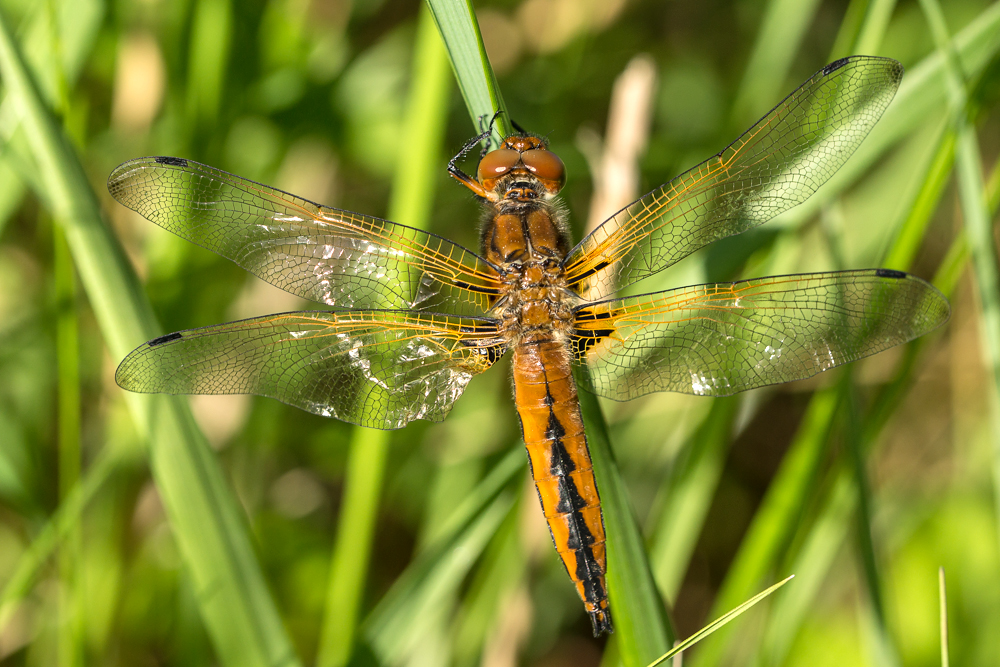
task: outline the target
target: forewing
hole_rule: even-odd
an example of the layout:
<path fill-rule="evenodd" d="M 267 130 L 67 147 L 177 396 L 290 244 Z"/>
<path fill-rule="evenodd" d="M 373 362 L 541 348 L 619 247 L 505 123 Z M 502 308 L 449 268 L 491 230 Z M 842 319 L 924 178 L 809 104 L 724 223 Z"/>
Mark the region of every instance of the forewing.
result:
<path fill-rule="evenodd" d="M 577 309 L 574 342 L 577 362 L 588 364 L 591 392 L 616 400 L 628 400 L 658 390 L 722 397 L 753 388 L 800 379 L 873 354 L 925 334 L 948 320 L 949 304 L 940 292 L 923 280 L 901 272 L 880 269 L 772 277 L 723 284 L 694 286 L 653 294 L 588 304 Z"/>
<path fill-rule="evenodd" d="M 839 60 L 820 70 L 725 150 L 634 202 L 598 227 L 571 251 L 565 263 L 567 280 L 576 291 L 591 300 L 607 297 L 618 289 L 660 271 L 710 242 L 746 231 L 803 202 L 840 168 L 869 132 L 893 98 L 904 70 L 897 61 L 885 58 L 853 57 Z"/>
<path fill-rule="evenodd" d="M 342 308 L 412 309 L 444 311 L 466 316 L 484 313 L 498 289 L 495 270 L 481 257 L 441 237 L 384 220 L 327 207 L 196 162 L 176 158 L 152 157 L 129 161 L 114 169 L 107 184 L 112 197 L 156 224 L 184 238 L 228 258 L 265 281 L 304 298 Z"/>
<path fill-rule="evenodd" d="M 146 393 L 189 394 L 252 394 L 270 397 L 319 415 L 333 417 L 361 426 L 395 430 L 416 419 L 443 420 L 473 375 L 486 370 L 505 351 L 494 320 L 392 311 L 337 311 L 333 312 L 300 312 L 267 316 L 170 334 L 147 342 L 129 354 L 117 369 L 116 380 L 124 389 Z"/>

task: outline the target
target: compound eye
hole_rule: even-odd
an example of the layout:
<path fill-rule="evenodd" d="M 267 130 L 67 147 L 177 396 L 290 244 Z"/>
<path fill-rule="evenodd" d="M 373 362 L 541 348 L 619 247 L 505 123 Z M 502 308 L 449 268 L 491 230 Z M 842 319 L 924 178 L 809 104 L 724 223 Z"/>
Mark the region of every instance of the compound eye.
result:
<path fill-rule="evenodd" d="M 565 183 L 565 170 L 564 165 L 560 158 L 551 151 L 542 149 L 532 149 L 521 154 L 521 159 L 526 168 L 541 181 L 550 192 L 555 193 L 559 191 Z"/>
<path fill-rule="evenodd" d="M 510 149 L 497 149 L 486 154 L 480 162 L 478 168 L 478 178 L 480 182 L 497 179 L 511 170 L 518 162 L 520 158 L 518 151 Z"/>

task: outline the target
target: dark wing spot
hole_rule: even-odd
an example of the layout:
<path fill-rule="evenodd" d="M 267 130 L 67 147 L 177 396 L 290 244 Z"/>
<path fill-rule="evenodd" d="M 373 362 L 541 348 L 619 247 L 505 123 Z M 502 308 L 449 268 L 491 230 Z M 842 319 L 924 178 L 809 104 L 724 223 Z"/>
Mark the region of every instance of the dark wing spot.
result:
<path fill-rule="evenodd" d="M 904 272 L 895 270 L 887 269 L 876 269 L 876 277 L 899 279 L 905 279 L 908 275 Z"/>
<path fill-rule="evenodd" d="M 495 288 L 491 288 L 476 286 L 466 282 L 457 280 L 453 280 L 452 283 L 459 288 L 468 290 L 476 293 L 492 295 L 499 295 L 499 290 Z"/>
<path fill-rule="evenodd" d="M 586 279 L 610 265 L 610 262 L 606 260 L 602 260 L 580 275 L 570 286 L 574 290 L 578 288 Z M 563 264 L 565 267 L 565 260 Z"/>
<path fill-rule="evenodd" d="M 502 357 L 506 350 L 506 347 L 497 345 L 499 346 L 482 347 L 477 348 L 477 352 L 485 357 L 489 365 L 493 364 Z"/>
<path fill-rule="evenodd" d="M 168 342 L 182 338 L 182 335 L 179 333 L 172 333 L 153 339 L 146 344 L 151 347 L 157 346 Z"/>
<path fill-rule="evenodd" d="M 157 157 L 154 159 L 155 163 L 173 166 L 185 167 L 188 165 L 188 161 L 186 159 L 171 157 L 161 156 L 163 157 Z"/>
<path fill-rule="evenodd" d="M 578 360 L 583 359 L 587 352 L 593 347 L 609 336 L 613 333 L 613 329 L 593 330 L 576 329 L 572 338 L 572 345 L 574 358 Z"/>
<path fill-rule="evenodd" d="M 583 307 L 575 311 L 574 318 L 577 321 L 598 321 L 612 318 L 615 314 L 614 312 L 609 310 L 596 312 L 586 307 Z"/>
<path fill-rule="evenodd" d="M 832 73 L 841 68 L 850 62 L 850 58 L 841 58 L 825 66 L 822 71 L 824 75 L 828 75 Z"/>

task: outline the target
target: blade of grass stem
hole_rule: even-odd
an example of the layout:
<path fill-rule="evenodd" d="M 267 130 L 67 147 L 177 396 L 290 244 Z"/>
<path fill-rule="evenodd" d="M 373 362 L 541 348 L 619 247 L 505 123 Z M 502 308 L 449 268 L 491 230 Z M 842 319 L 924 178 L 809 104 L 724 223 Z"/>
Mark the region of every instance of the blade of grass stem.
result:
<path fill-rule="evenodd" d="M 890 19 L 896 4 L 896 0 L 852 0 L 846 11 L 828 61 L 833 61 L 840 58 L 852 55 L 876 55 L 879 49 Z"/>
<path fill-rule="evenodd" d="M 30 545 L 20 557 L 10 577 L 0 593 L 0 632 L 2 632 L 20 603 L 30 591 L 40 572 L 67 534 L 79 524 L 82 511 L 119 467 L 136 464 L 145 453 L 138 448 L 120 448 L 102 450 L 102 451 L 73 489 L 68 492 L 58 508 L 35 536 Z"/>
<path fill-rule="evenodd" d="M 655 667 L 692 646 L 717 631 L 789 582 L 796 575 L 791 575 L 761 592 L 717 619 L 674 647 L 668 652 L 648 665 L 648 667 Z"/>
<path fill-rule="evenodd" d="M 844 433 L 847 444 L 849 464 L 853 478 L 852 488 L 855 494 L 855 523 L 857 539 L 856 549 L 861 560 L 863 577 L 871 607 L 871 613 L 868 620 L 874 626 L 872 630 L 877 652 L 877 664 L 890 666 L 899 664 L 898 651 L 894 645 L 886 617 L 883 596 L 884 586 L 880 575 L 872 527 L 872 496 L 865 460 L 864 433 L 857 392 L 851 383 L 847 391 L 845 416 L 846 426 Z"/>
<path fill-rule="evenodd" d="M 471 0 L 426 0 L 447 48 L 454 72 L 474 125 L 478 128 L 479 119 L 484 116 L 488 118 L 498 111 L 504 111 L 496 120 L 496 126 L 502 137 L 511 134 L 513 130 L 507 110 L 484 46 L 475 12 Z"/>
<path fill-rule="evenodd" d="M 251 545 L 244 516 L 183 398 L 132 394 L 125 397 L 139 430 L 149 441 L 153 474 L 196 590 L 202 617 L 221 664 L 242 667 L 298 664 Z M 0 13 L 0 75 L 22 111 L 21 124 L 39 172 L 45 174 L 45 187 L 55 220 L 63 226 L 78 272 L 112 357 L 121 358 L 136 344 L 160 334 L 149 304 L 123 252 L 103 222 L 96 199 L 77 156 L 43 104 Z"/>
<path fill-rule="evenodd" d="M 685 454 L 675 466 L 664 502 L 662 515 L 654 531 L 650 553 L 654 577 L 665 600 L 675 600 L 719 482 L 731 438 L 733 424 L 740 402 L 739 397 L 715 398 L 710 411 L 687 445 Z"/>
<path fill-rule="evenodd" d="M 210 124 L 217 117 L 224 89 L 233 24 L 233 11 L 229 0 L 197 0 L 193 15 L 188 57 L 187 96 L 187 109 L 190 121 L 202 120 Z"/>
<path fill-rule="evenodd" d="M 431 609 L 453 594 L 514 503 L 514 494 L 503 492 L 525 467 L 524 453 L 512 449 L 496 466 L 456 510 L 442 528 L 438 538 L 419 554 L 366 619 L 362 631 L 378 656 L 387 663 L 397 662 L 417 640 Z"/>
<path fill-rule="evenodd" d="M 53 254 L 56 312 L 58 483 L 60 504 L 80 482 L 82 461 L 80 435 L 81 421 L 79 332 L 76 281 L 72 257 L 62 227 L 53 227 Z M 60 589 L 57 653 L 59 667 L 72 667 L 83 663 L 83 612 L 79 566 L 82 561 L 82 533 L 77 522 L 64 538 L 58 554 Z M 56 0 L 48 0 L 45 5 L 52 55 L 49 69 L 55 84 L 57 108 L 65 126 L 70 107 L 68 82 L 62 65 L 64 60 Z M 83 143 L 82 137 L 77 137 L 78 145 Z"/>
<path fill-rule="evenodd" d="M 853 488 L 851 476 L 845 467 L 841 467 L 832 491 L 819 515 L 814 521 L 790 568 L 796 570 L 797 586 L 787 589 L 775 598 L 762 644 L 763 664 L 774 665 L 784 664 L 791 645 L 826 577 L 827 572 L 835 559 L 846 534 L 849 523 L 853 515 L 857 495 Z"/>
<path fill-rule="evenodd" d="M 819 5 L 818 0 L 769 0 L 741 83 L 733 105 L 732 124 L 740 130 L 765 113 L 781 95 L 781 90 L 802 40 L 814 18 Z"/>
<path fill-rule="evenodd" d="M 343 501 L 331 562 L 327 599 L 317 659 L 317 667 L 338 667 L 349 662 L 355 641 L 359 605 L 366 581 L 391 432 L 356 427 L 352 432 Z M 389 205 L 388 219 L 416 228 L 426 229 L 436 184 L 450 92 L 447 56 L 428 10 L 424 7 L 419 15 L 411 85 L 403 135 L 410 139 L 409 150 L 400 152 Z"/>
<path fill-rule="evenodd" d="M 774 566 L 782 550 L 788 543 L 808 498 L 814 487 L 819 470 L 829 448 L 829 437 L 844 390 L 839 383 L 814 394 L 791 445 L 752 520 L 713 604 L 711 615 L 715 615 L 745 599 Z M 733 638 L 731 631 L 727 630 L 715 635 L 712 640 L 703 645 L 692 662 L 697 666 L 718 664 L 727 652 Z"/>
<path fill-rule="evenodd" d="M 939 567 L 939 614 L 941 663 L 942 667 L 949 667 L 949 650 L 948 627 L 947 598 L 945 571 L 943 567 Z"/>
<path fill-rule="evenodd" d="M 863 25 L 870 13 L 871 0 L 850 0 L 840 24 L 833 46 L 827 59 L 828 63 L 855 54 L 855 46 Z"/>
<path fill-rule="evenodd" d="M 608 570 L 606 575 L 617 647 L 622 663 L 627 667 L 646 665 L 657 656 L 663 654 L 673 643 L 675 636 L 657 589 L 646 553 L 645 545 L 634 515 L 627 491 L 614 460 L 607 428 L 596 396 L 581 390 L 580 401 L 587 437 L 600 494 L 606 532 Z"/>
<path fill-rule="evenodd" d="M 874 55 L 878 53 L 883 39 L 896 4 L 896 0 L 871 0 L 867 8 L 866 14 L 852 51 L 855 54 Z"/>
<path fill-rule="evenodd" d="M 484 644 L 496 630 L 501 602 L 513 591 L 526 585 L 527 561 L 522 542 L 521 513 L 524 509 L 520 505 L 527 494 L 520 494 L 515 501 L 515 506 L 497 531 L 483 557 L 483 563 L 469 585 L 469 591 L 464 600 L 462 612 L 455 625 L 454 636 L 454 664 L 458 667 L 470 667 L 475 664 Z"/>
<path fill-rule="evenodd" d="M 993 381 L 987 390 L 993 459 L 994 494 L 996 519 L 1000 525 L 1000 265 L 988 204 L 980 154 L 975 128 L 969 117 L 969 99 L 963 65 L 953 46 L 940 5 L 936 0 L 921 0 L 921 5 L 940 54 L 947 64 L 950 99 L 957 128 L 956 168 L 965 232 L 968 237 L 980 308 L 980 324 L 984 363 Z"/>
<path fill-rule="evenodd" d="M 57 227 L 53 229 L 54 253 L 54 278 L 56 295 L 57 392 L 58 483 L 60 504 L 65 502 L 71 492 L 79 484 L 82 461 L 80 437 L 81 414 L 78 318 L 74 269 L 69 248 L 61 228 Z M 62 597 L 60 607 L 58 663 L 63 667 L 82 664 L 82 630 L 79 615 L 83 611 L 80 605 L 78 565 L 81 561 L 81 533 L 77 522 L 59 550 L 59 567 L 62 584 Z"/>
<path fill-rule="evenodd" d="M 912 263 L 923 242 L 928 227 L 938 206 L 940 199 L 952 173 L 955 157 L 956 133 L 952 130 L 950 122 L 944 121 L 936 142 L 936 147 L 923 171 L 923 177 L 916 189 L 914 196 L 903 199 L 907 204 L 905 217 L 899 225 L 892 248 L 885 254 L 878 266 L 905 271 Z"/>

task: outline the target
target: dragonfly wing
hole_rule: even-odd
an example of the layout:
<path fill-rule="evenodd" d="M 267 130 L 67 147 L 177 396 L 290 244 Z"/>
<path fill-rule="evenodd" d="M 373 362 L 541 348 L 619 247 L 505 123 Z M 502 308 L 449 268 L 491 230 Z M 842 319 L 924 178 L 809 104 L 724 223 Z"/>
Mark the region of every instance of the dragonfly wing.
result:
<path fill-rule="evenodd" d="M 272 315 L 170 334 L 147 342 L 128 355 L 118 368 L 115 381 L 126 390 L 148 393 L 189 394 L 252 394 L 271 397 L 308 411 L 367 427 L 396 430 L 414 419 L 443 420 L 473 375 L 488 369 L 505 351 L 495 320 L 397 311 L 337 311 L 333 312 L 301 312 Z"/>
<path fill-rule="evenodd" d="M 600 225 L 570 252 L 564 264 L 569 285 L 589 299 L 605 298 L 618 289 L 664 269 L 711 242 L 749 230 L 806 200 L 843 165 L 863 140 L 893 98 L 903 72 L 902 65 L 893 59 L 859 56 L 839 60 L 824 67 L 722 152 L 641 198 Z"/>
<path fill-rule="evenodd" d="M 373 217 L 330 208 L 193 161 L 176 158 L 148 157 L 125 162 L 112 172 L 107 186 L 114 199 L 165 229 L 228 258 L 265 281 L 304 298 L 342 308 L 436 310 L 471 316 L 485 312 L 499 289 L 495 270 L 475 253 L 436 235 Z"/>
<path fill-rule="evenodd" d="M 587 304 L 577 309 L 574 342 L 577 362 L 588 364 L 591 392 L 616 400 L 628 400 L 656 391 L 674 391 L 698 395 L 725 396 L 757 387 L 806 378 L 839 365 L 863 358 L 927 333 L 948 320 L 949 304 L 939 291 L 919 278 L 900 272 L 880 269 L 794 275 L 688 287 L 659 293 Z"/>

